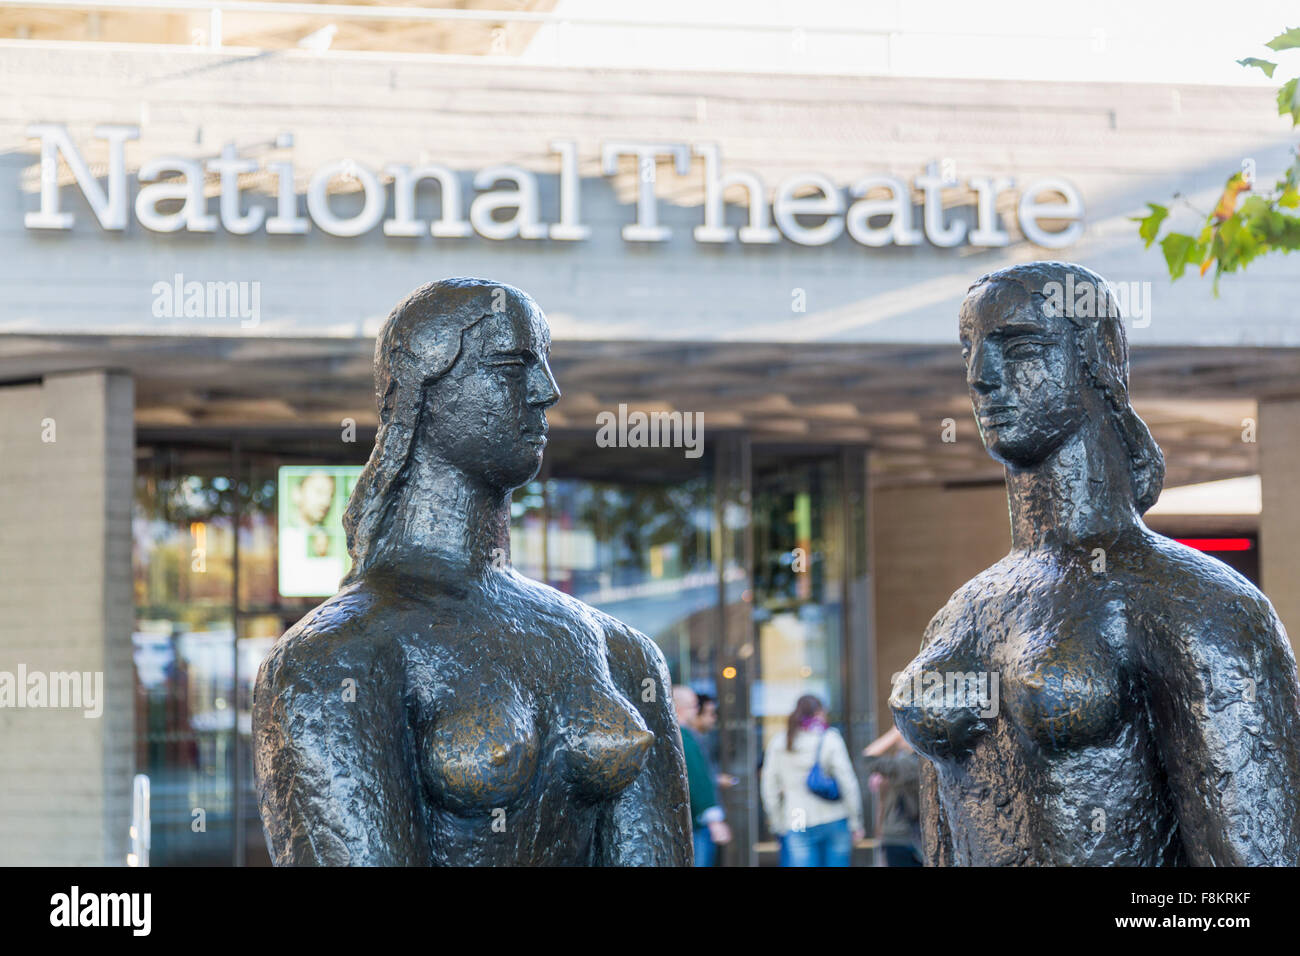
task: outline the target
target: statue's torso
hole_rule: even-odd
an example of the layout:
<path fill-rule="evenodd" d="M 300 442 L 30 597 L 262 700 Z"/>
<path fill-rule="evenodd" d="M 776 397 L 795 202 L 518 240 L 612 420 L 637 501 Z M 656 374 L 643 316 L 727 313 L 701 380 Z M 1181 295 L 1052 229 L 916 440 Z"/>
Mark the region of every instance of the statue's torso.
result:
<path fill-rule="evenodd" d="M 607 637 L 595 615 L 578 602 L 510 574 L 496 576 L 488 589 L 475 582 L 459 594 L 407 592 L 384 603 L 384 626 L 400 643 L 404 669 L 392 691 L 405 694 L 420 801 L 427 811 L 434 864 L 589 864 L 599 809 L 633 782 L 645 763 L 655 738 L 632 703 L 616 687 L 608 664 Z"/>
<path fill-rule="evenodd" d="M 899 727 L 918 750 L 935 762 L 939 795 L 952 835 L 953 863 L 973 865 L 1156 865 L 1176 863 L 1180 848 L 1135 653 L 1134 617 L 1130 612 L 1132 579 L 1121 566 L 1098 574 L 1086 551 L 1070 559 L 1039 552 L 1014 553 L 967 585 L 934 620 L 927 645 L 909 667 L 891 699 Z M 936 672 L 959 696 L 934 692 Z M 995 692 L 976 700 L 960 693 L 973 687 Z"/>

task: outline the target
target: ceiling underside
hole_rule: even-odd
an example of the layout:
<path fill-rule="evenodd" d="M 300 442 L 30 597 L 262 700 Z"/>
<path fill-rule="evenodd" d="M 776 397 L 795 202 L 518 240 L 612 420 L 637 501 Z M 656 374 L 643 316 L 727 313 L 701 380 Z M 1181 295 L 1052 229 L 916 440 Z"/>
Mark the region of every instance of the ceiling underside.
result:
<path fill-rule="evenodd" d="M 598 342 L 555 342 L 551 364 L 564 395 L 550 414 L 553 429 L 595 433 L 597 413 L 625 404 L 632 410 L 702 412 L 707 431 L 746 430 L 756 443 L 852 443 L 872 446 L 873 476 L 882 484 L 975 482 L 1001 479 L 1001 469 L 984 452 L 975 429 L 957 347 L 833 344 Z M 189 430 L 337 429 L 342 418 L 353 418 L 361 428 L 376 424 L 371 373 L 372 341 L 356 339 L 310 339 L 0 335 L 0 381 L 23 381 L 53 372 L 98 368 L 121 368 L 135 376 L 137 427 Z M 1136 348 L 1131 356 L 1134 403 L 1164 451 L 1168 465 L 1167 487 L 1256 473 L 1256 444 L 1243 440 L 1243 420 L 1256 418 L 1257 398 L 1294 395 L 1300 382 L 1300 349 Z"/>

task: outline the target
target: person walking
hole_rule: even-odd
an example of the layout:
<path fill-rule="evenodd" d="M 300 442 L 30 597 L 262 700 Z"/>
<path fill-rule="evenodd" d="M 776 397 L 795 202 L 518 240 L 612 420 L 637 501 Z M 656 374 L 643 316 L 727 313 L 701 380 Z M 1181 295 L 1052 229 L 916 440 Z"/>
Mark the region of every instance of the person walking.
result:
<path fill-rule="evenodd" d="M 919 800 L 919 758 L 897 729 L 893 728 L 867 746 L 863 752 L 865 769 L 871 774 L 873 783 L 879 781 L 878 796 L 877 833 L 886 864 L 891 867 L 922 867 Z"/>
<path fill-rule="evenodd" d="M 853 842 L 863 836 L 862 802 L 857 779 L 845 742 L 838 732 L 827 725 L 823 703 L 814 694 L 800 696 L 783 732 L 774 735 L 765 750 L 760 789 L 764 809 L 771 830 L 781 838 L 783 867 L 847 867 L 850 863 Z"/>
<path fill-rule="evenodd" d="M 731 839 L 730 829 L 725 819 L 725 813 L 716 796 L 715 773 L 704 751 L 694 725 L 699 708 L 698 696 L 690 687 L 678 685 L 673 688 L 673 701 L 681 733 L 686 766 L 693 834 L 695 867 L 711 867 L 716 864 L 717 846 L 729 843 Z"/>

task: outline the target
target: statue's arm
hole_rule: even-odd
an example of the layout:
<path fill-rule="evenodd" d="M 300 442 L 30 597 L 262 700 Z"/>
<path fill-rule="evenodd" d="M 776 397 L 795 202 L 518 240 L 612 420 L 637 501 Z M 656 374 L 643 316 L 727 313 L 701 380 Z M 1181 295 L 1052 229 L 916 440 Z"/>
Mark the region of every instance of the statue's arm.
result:
<path fill-rule="evenodd" d="M 1265 598 L 1245 596 L 1238 600 L 1208 602 L 1197 619 L 1185 621 L 1153 645 L 1148 676 L 1156 734 L 1178 816 L 1180 834 L 1189 864 L 1227 866 L 1300 865 L 1300 691 L 1297 687 L 1295 662 L 1285 631 Z"/>
<path fill-rule="evenodd" d="M 925 866 L 953 866 L 952 837 L 945 811 L 939 795 L 938 774 L 933 764 L 923 755 L 919 755 L 918 786 L 920 825 L 922 840 L 922 855 Z M 959 595 L 954 595 L 946 606 L 934 615 L 923 633 L 919 654 L 923 654 L 941 631 L 948 626 L 951 609 Z"/>
<path fill-rule="evenodd" d="M 951 837 L 945 813 L 938 795 L 937 773 L 930 761 L 921 758 L 919 770 L 919 800 L 923 859 L 926 866 L 952 866 L 952 852 Z"/>
<path fill-rule="evenodd" d="M 671 685 L 666 664 L 658 647 L 647 637 L 616 622 L 606 630 L 611 675 L 620 691 L 639 711 L 656 740 L 640 774 L 600 817 L 598 837 L 598 866 L 690 866 L 693 861 L 692 831 L 685 765 L 680 733 L 671 701 Z"/>
<path fill-rule="evenodd" d="M 292 632 L 280 641 L 260 669 L 253 699 L 254 766 L 263 821 L 273 862 L 282 866 L 429 865 L 429 851 L 422 811 L 416 799 L 407 719 L 400 701 L 400 682 L 361 649 Z"/>

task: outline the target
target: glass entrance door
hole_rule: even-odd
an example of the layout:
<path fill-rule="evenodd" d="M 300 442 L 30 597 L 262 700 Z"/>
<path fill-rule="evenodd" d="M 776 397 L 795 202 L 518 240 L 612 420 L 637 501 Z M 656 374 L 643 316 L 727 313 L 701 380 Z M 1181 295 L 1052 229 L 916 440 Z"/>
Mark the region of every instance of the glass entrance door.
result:
<path fill-rule="evenodd" d="M 857 716 L 869 686 L 865 596 L 865 473 L 863 452 L 850 449 L 811 450 L 755 448 L 753 471 L 753 628 L 758 664 L 751 691 L 753 725 L 759 756 L 774 737 L 784 732 L 798 697 L 809 693 L 823 701 L 830 723 L 843 734 L 852 751 L 865 743 Z M 775 862 L 777 843 L 760 811 L 757 849 L 760 865 Z"/>

